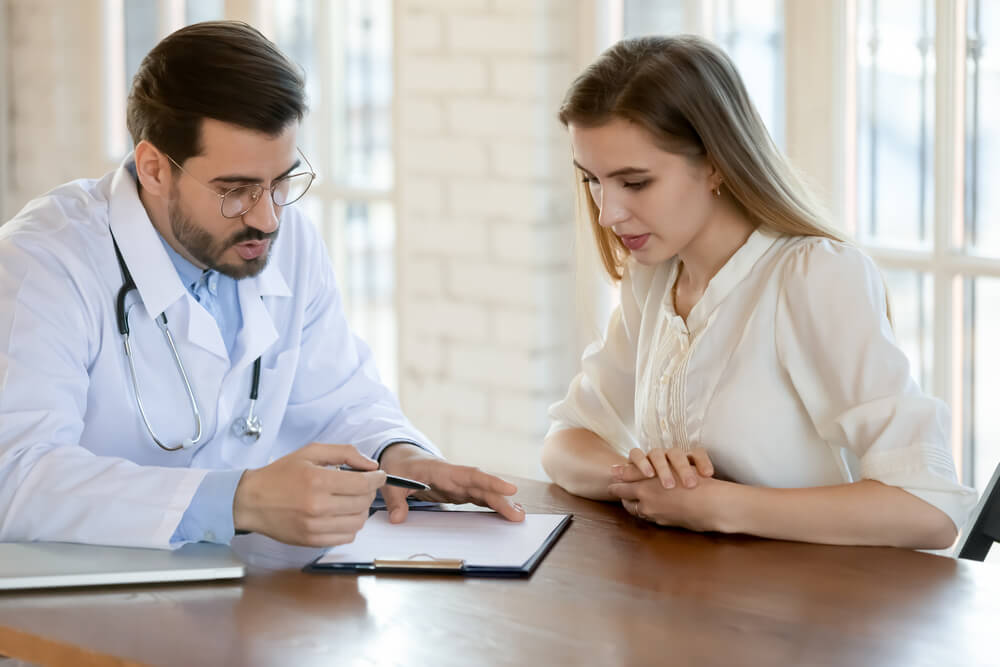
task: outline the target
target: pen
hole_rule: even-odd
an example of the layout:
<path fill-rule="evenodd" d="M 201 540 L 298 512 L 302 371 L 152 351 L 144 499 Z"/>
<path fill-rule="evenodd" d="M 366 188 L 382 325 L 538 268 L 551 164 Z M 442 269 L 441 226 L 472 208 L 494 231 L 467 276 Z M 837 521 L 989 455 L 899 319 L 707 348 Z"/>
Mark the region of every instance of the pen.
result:
<path fill-rule="evenodd" d="M 386 473 L 386 484 L 392 486 L 423 491 L 430 490 L 430 486 L 422 482 Z M 345 465 L 340 467 L 341 470 L 352 472 L 365 472 Z"/>

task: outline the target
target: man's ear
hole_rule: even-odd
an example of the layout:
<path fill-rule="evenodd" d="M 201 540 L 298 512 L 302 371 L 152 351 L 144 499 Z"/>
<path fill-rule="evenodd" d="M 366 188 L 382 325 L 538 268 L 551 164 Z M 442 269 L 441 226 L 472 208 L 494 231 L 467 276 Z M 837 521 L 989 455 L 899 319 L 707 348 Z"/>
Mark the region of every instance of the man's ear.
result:
<path fill-rule="evenodd" d="M 165 198 L 169 192 L 173 176 L 170 163 L 166 156 L 147 140 L 142 140 L 135 147 L 134 154 L 137 176 L 142 189 L 155 196 Z"/>

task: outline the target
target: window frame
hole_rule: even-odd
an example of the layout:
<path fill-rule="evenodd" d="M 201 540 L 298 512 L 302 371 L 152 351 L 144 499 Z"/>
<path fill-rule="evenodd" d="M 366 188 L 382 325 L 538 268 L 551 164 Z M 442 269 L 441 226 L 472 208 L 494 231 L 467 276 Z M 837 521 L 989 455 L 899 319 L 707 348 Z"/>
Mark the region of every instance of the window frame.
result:
<path fill-rule="evenodd" d="M 965 250 L 965 152 L 967 32 L 967 0 L 934 0 L 934 55 L 933 194 L 932 225 L 927 249 L 902 249 L 861 239 L 858 244 L 884 269 L 922 272 L 931 275 L 933 304 L 931 328 L 933 338 L 931 386 L 923 389 L 947 402 L 952 412 L 951 442 L 957 470 L 964 483 L 974 483 L 974 457 L 971 370 L 974 360 L 970 336 L 973 324 L 966 281 L 982 277 L 1000 279 L 1000 259 Z M 857 239 L 858 215 L 857 161 L 858 157 L 857 89 L 857 23 L 859 0 L 811 0 L 808 4 L 788 0 L 784 3 L 785 117 L 786 154 L 806 175 L 829 207 L 833 224 Z M 712 38 L 704 28 L 712 26 L 712 4 L 687 1 L 692 8 L 687 15 L 697 17 L 688 28 Z M 603 6 L 622 11 L 623 0 L 608 0 Z M 829 132 L 816 131 L 817 126 L 829 128 Z"/>
<path fill-rule="evenodd" d="M 385 205 L 391 208 L 395 220 L 399 210 L 398 191 L 398 159 L 394 162 L 394 182 L 387 188 L 367 188 L 346 186 L 335 181 L 334 164 L 336 149 L 333 143 L 333 107 L 344 85 L 336 57 L 340 56 L 328 34 L 343 9 L 340 2 L 332 3 L 325 0 L 307 0 L 313 19 L 312 26 L 313 62 L 317 70 L 309 74 L 317 92 L 310 100 L 309 117 L 304 121 L 313 140 L 307 151 L 320 177 L 312 185 L 307 197 L 319 213 L 312 221 L 319 229 L 342 285 L 350 266 L 350 260 L 342 216 L 337 215 L 337 209 L 355 203 L 368 206 Z M 125 69 L 125 35 L 124 0 L 103 0 L 102 43 L 102 139 L 104 172 L 117 169 L 119 156 L 125 153 Z M 278 6 L 277 0 L 224 0 L 223 18 L 244 21 L 257 27 L 269 39 L 276 40 L 273 18 Z M 186 0 L 157 0 L 158 33 L 161 38 L 186 24 Z M 401 340 L 397 335 L 392 351 L 378 350 L 379 370 L 390 389 L 397 390 Z M 390 121 L 393 143 L 399 135 L 398 107 L 397 96 L 393 95 Z M 394 287 L 391 301 L 397 323 L 402 313 L 399 288 Z M 392 260 L 399 265 L 401 235 L 397 223 Z M 397 25 L 398 3 L 390 0 L 389 15 L 392 27 Z M 398 71 L 397 50 L 393 44 L 392 71 Z M 345 311 L 350 310 L 349 293 L 342 289 Z M 313 125 L 309 118 L 318 119 Z"/>

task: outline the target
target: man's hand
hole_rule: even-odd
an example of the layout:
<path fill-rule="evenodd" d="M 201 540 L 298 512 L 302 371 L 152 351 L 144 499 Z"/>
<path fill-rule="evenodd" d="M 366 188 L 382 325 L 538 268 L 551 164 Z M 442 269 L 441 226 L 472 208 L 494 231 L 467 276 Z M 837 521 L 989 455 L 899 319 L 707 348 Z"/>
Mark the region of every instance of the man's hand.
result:
<path fill-rule="evenodd" d="M 260 533 L 289 544 L 308 546 L 331 546 L 351 542 L 368 517 L 368 511 L 377 491 L 385 483 L 385 473 L 377 469 L 377 463 L 359 453 L 353 446 L 312 443 L 262 468 L 246 471 L 236 489 L 233 511 L 235 529 Z M 346 464 L 362 472 L 350 472 L 328 467 Z"/>
<path fill-rule="evenodd" d="M 405 443 L 391 445 L 381 455 L 381 466 L 386 472 L 423 482 L 431 486 L 431 491 L 420 492 L 389 486 L 383 487 L 382 492 L 391 523 L 399 523 L 405 520 L 408 512 L 406 497 L 412 494 L 419 500 L 452 503 L 473 503 L 491 508 L 510 521 L 523 521 L 525 514 L 523 508 L 508 498 L 517 492 L 516 486 L 495 476 L 485 473 L 474 467 L 454 465 L 431 455 L 418 447 Z"/>

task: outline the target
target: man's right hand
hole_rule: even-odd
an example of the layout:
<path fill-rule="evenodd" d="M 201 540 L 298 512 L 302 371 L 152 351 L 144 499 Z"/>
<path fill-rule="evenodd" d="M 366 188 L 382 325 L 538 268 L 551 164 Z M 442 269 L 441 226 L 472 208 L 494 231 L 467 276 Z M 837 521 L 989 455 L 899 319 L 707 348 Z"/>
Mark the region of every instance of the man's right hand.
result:
<path fill-rule="evenodd" d="M 233 511 L 235 529 L 260 533 L 288 544 L 319 547 L 350 543 L 366 520 L 377 490 L 385 483 L 386 476 L 375 461 L 364 456 L 350 445 L 312 443 L 262 468 L 245 471 L 236 489 Z M 343 464 L 364 472 L 344 471 L 335 467 Z"/>

